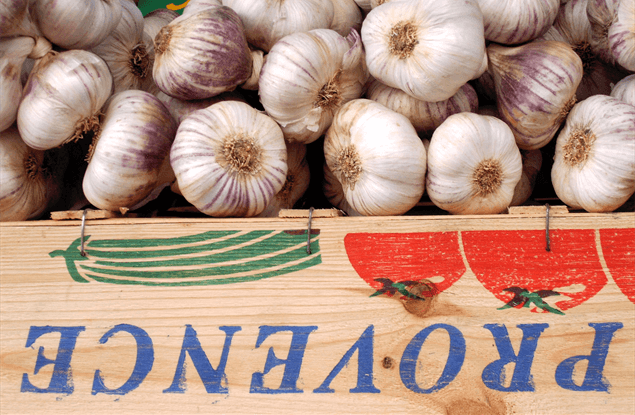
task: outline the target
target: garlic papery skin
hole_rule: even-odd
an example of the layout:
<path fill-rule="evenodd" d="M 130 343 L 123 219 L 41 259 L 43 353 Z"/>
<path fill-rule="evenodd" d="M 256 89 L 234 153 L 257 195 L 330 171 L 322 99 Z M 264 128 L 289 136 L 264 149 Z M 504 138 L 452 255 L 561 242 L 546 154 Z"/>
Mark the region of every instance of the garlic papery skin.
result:
<path fill-rule="evenodd" d="M 37 0 L 32 3 L 31 10 L 34 19 L 41 31 L 51 42 L 65 49 L 89 49 L 101 43 L 117 26 L 122 15 L 122 0 L 84 0 L 79 7 L 76 0 Z"/>
<path fill-rule="evenodd" d="M 397 1 L 385 3 L 371 10 L 363 22 L 361 34 L 366 54 L 366 63 L 371 75 L 384 84 L 401 90 L 422 101 L 433 102 L 449 99 L 468 81 L 477 76 L 483 68 L 485 49 L 482 15 L 476 1 L 449 0 L 441 2 L 434 0 L 419 0 L 417 1 Z"/>
<path fill-rule="evenodd" d="M 618 5 L 621 0 L 588 0 L 587 7 L 587 14 L 591 27 L 591 38 L 590 42 L 592 51 L 602 60 L 611 64 L 616 63 L 609 44 L 609 29 L 616 19 Z"/>
<path fill-rule="evenodd" d="M 360 33 L 363 19 L 362 11 L 357 5 L 354 0 L 331 0 L 334 7 L 334 15 L 333 20 L 329 28 L 336 31 L 342 36 L 346 37 L 352 29 Z"/>
<path fill-rule="evenodd" d="M 17 115 L 19 104 L 22 97 L 23 86 L 21 80 L 22 66 L 36 43 L 32 37 L 20 36 L 21 37 L 4 38 L 0 38 L 0 131 L 5 130 L 15 122 Z"/>
<path fill-rule="evenodd" d="M 154 43 L 154 39 L 158 33 L 161 29 L 172 21 L 180 16 L 177 12 L 166 8 L 160 8 L 146 14 L 143 18 L 143 30 L 150 38 Z"/>
<path fill-rule="evenodd" d="M 29 11 L 29 6 L 30 0 L 0 0 L 0 37 L 23 36 L 29 36 L 34 37 L 40 34 L 39 30 L 32 20 Z"/>
<path fill-rule="evenodd" d="M 551 172 L 552 184 L 558 198 L 574 209 L 583 209 L 589 212 L 609 212 L 621 207 L 635 192 L 635 106 L 606 95 L 595 95 L 576 104 L 571 111 L 563 128 L 556 139 L 554 161 Z"/>
<path fill-rule="evenodd" d="M 257 91 L 259 87 L 260 74 L 266 60 L 266 56 L 263 51 L 257 49 L 251 50 L 252 60 L 252 70 L 251 75 L 244 83 L 240 85 L 241 89 Z"/>
<path fill-rule="evenodd" d="M 182 15 L 188 16 L 196 13 L 201 10 L 222 5 L 222 0 L 189 0 L 186 5 L 183 9 Z"/>
<path fill-rule="evenodd" d="M 259 93 L 260 101 L 268 115 L 280 124 L 287 140 L 307 144 L 316 140 L 324 133 L 331 123 L 335 112 L 344 104 L 353 99 L 361 97 L 368 76 L 364 63 L 363 47 L 358 33 L 353 31 L 345 38 L 331 29 L 316 29 L 311 31 L 292 34 L 280 40 L 267 55 L 267 59 L 261 71 L 259 83 Z"/>
<path fill-rule="evenodd" d="M 310 183 L 310 170 L 306 156 L 307 149 L 305 144 L 299 143 L 286 143 L 287 147 L 287 160 L 288 170 L 286 179 L 282 188 L 274 197 L 263 211 L 257 216 L 262 217 L 278 217 L 281 209 L 292 209 L 306 192 Z"/>
<path fill-rule="evenodd" d="M 608 45 L 613 56 L 617 64 L 630 71 L 635 73 L 635 1 L 629 0 L 622 0 L 619 4 L 616 13 L 616 20 L 613 22 L 608 30 Z"/>
<path fill-rule="evenodd" d="M 21 138 L 16 128 L 12 126 L 0 133 L 0 221 L 22 221 L 39 215 L 46 207 L 48 202 L 47 195 L 47 182 L 43 167 L 44 151 L 34 150 L 28 147 Z"/>
<path fill-rule="evenodd" d="M 427 193 L 430 199 L 436 206 L 453 214 L 495 214 L 503 212 L 511 203 L 515 188 L 522 176 L 522 164 L 521 155 L 510 129 L 503 121 L 494 117 L 465 112 L 449 116 L 435 131 L 431 138 L 428 153 L 428 170 L 426 180 Z"/>
<path fill-rule="evenodd" d="M 138 90 L 128 90 L 113 95 L 104 109 L 101 132 L 94 137 L 88 158 L 89 163 L 83 180 L 82 187 L 87 200 L 99 209 L 114 211 L 126 211 L 145 199 L 156 188 L 158 178 L 165 160 L 168 156 L 176 133 L 176 123 L 165 106 L 153 95 L 147 92 Z"/>
<path fill-rule="evenodd" d="M 522 166 L 522 173 L 521 178 L 514 190 L 514 194 L 509 206 L 519 206 L 526 202 L 530 198 L 534 188 L 537 177 L 542 165 L 542 154 L 540 150 L 521 150 Z"/>
<path fill-rule="evenodd" d="M 575 94 L 583 76 L 583 67 L 581 59 L 566 43 L 554 41 L 534 41 L 523 45 L 513 47 L 491 44 L 487 48 L 490 65 L 489 72 L 493 76 L 497 100 L 497 106 L 501 119 L 509 125 L 513 132 L 519 148 L 527 150 L 537 149 L 546 145 L 552 139 L 575 102 Z"/>
<path fill-rule="evenodd" d="M 39 61 L 33 70 L 25 87 L 17 116 L 17 125 L 23 140 L 32 148 L 44 150 L 59 146 L 67 142 L 80 139 L 86 135 L 99 132 L 99 116 L 101 109 L 112 92 L 112 77 L 107 65 L 103 60 L 93 53 L 85 50 L 70 50 L 58 53 L 51 53 Z"/>
<path fill-rule="evenodd" d="M 122 16 L 117 26 L 103 42 L 90 50 L 101 57 L 107 63 L 112 75 L 115 93 L 131 89 L 139 89 L 153 93 L 156 89 L 152 76 L 152 70 L 154 59 L 154 42 L 144 31 L 144 19 L 140 10 L 134 3 L 127 1 L 122 1 Z"/>
<path fill-rule="evenodd" d="M 635 74 L 632 74 L 625 77 L 615 84 L 611 92 L 610 91 L 610 96 L 619 99 L 624 102 L 628 103 L 635 106 Z"/>
<path fill-rule="evenodd" d="M 173 97 L 185 100 L 196 99 L 205 99 L 236 88 L 251 76 L 252 58 L 245 36 L 243 25 L 238 15 L 228 7 L 221 6 L 204 9 L 189 16 L 181 16 L 162 28 L 155 38 L 155 60 L 153 68 L 153 78 L 160 90 Z"/>
<path fill-rule="evenodd" d="M 366 93 L 366 97 L 383 105 L 390 109 L 407 117 L 416 129 L 418 133 L 422 133 L 427 136 L 431 136 L 434 130 L 446 119 L 453 114 L 466 111 L 475 113 L 479 106 L 477 96 L 473 87 L 468 84 L 464 84 L 455 95 L 446 100 L 435 102 L 425 102 L 412 97 L 401 90 L 387 86 L 374 79 L 370 83 Z"/>
<path fill-rule="evenodd" d="M 333 22 L 334 14 L 334 6 L 330 0 L 296 0 L 292 1 L 278 0 L 222 0 L 223 5 L 230 7 L 239 15 L 244 25 L 248 43 L 268 53 L 277 41 L 288 35 L 299 32 L 304 32 L 321 28 L 329 28 Z"/>
<path fill-rule="evenodd" d="M 287 176 L 287 150 L 282 130 L 273 119 L 245 103 L 232 101 L 224 101 L 194 112 L 182 121 L 178 128 L 175 140 L 170 153 L 170 161 L 176 176 L 179 190 L 185 199 L 203 213 L 216 217 L 250 217 L 260 214 L 282 188 Z"/>
<path fill-rule="evenodd" d="M 336 114 L 332 124 L 326 132 L 324 143 L 325 162 L 342 186 L 346 200 L 354 210 L 365 216 L 402 215 L 418 203 L 425 189 L 426 158 L 425 148 L 415 129 L 406 117 L 374 101 L 366 99 L 357 99 L 344 104 Z"/>
<path fill-rule="evenodd" d="M 199 100 L 182 100 L 170 96 L 160 91 L 154 95 L 166 106 L 177 123 L 178 126 L 183 119 L 193 112 L 200 109 L 206 108 L 216 103 L 227 100 L 246 102 L 246 101 L 240 94 L 235 91 L 231 91 L 220 94 L 210 98 Z"/>
<path fill-rule="evenodd" d="M 477 0 L 483 15 L 485 38 L 490 41 L 506 45 L 515 45 L 530 41 L 544 34 L 554 23 L 560 7 L 560 0 Z"/>
<path fill-rule="evenodd" d="M 347 201 L 341 184 L 333 173 L 328 167 L 326 163 L 323 164 L 323 181 L 322 186 L 323 194 L 331 205 L 347 214 L 349 216 L 363 216 L 353 209 Z"/>

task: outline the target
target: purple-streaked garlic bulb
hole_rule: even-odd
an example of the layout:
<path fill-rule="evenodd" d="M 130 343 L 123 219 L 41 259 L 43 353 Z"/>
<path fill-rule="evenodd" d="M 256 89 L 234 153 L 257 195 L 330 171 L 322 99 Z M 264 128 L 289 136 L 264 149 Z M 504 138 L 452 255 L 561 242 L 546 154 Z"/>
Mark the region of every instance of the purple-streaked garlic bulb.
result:
<path fill-rule="evenodd" d="M 79 49 L 60 52 L 51 52 L 38 61 L 32 71 L 24 88 L 23 97 L 18 110 L 17 125 L 23 140 L 32 148 L 44 150 L 53 148 L 69 142 L 78 140 L 88 135 L 97 134 L 100 128 L 99 116 L 103 106 L 112 93 L 112 78 L 109 68 L 103 59 L 91 52 Z"/>
<path fill-rule="evenodd" d="M 223 101 L 191 113 L 179 125 L 170 154 L 170 161 L 175 174 L 180 192 L 186 200 L 203 213 L 215 217 L 248 217 L 255 216 L 262 212 L 284 185 L 288 171 L 286 146 L 282 130 L 272 118 L 243 102 Z"/>
<path fill-rule="evenodd" d="M 547 32 L 554 22 L 560 7 L 560 0 L 477 0 L 484 17 L 485 38 L 490 41 L 506 45 L 514 45 L 533 40 Z"/>
<path fill-rule="evenodd" d="M 632 74 L 625 77 L 616 83 L 612 89 L 610 96 L 617 98 L 625 102 L 635 106 L 635 74 Z"/>
<path fill-rule="evenodd" d="M 587 13 L 591 26 L 591 49 L 603 60 L 611 64 L 617 64 L 630 71 L 635 71 L 635 2 L 623 0 L 588 0 Z"/>
<path fill-rule="evenodd" d="M 605 95 L 595 95 L 577 103 L 568 115 L 565 125 L 557 137 L 553 166 L 551 172 L 552 184 L 558 198 L 573 209 L 583 209 L 589 212 L 610 212 L 622 206 L 635 192 L 635 107 L 616 98 Z"/>
<path fill-rule="evenodd" d="M 467 83 L 462 86 L 457 93 L 450 98 L 446 100 L 434 102 L 425 102 L 412 97 L 399 89 L 393 88 L 383 84 L 377 80 L 372 80 L 369 85 L 366 97 L 383 105 L 390 109 L 399 113 L 407 117 L 418 132 L 430 136 L 439 125 L 452 114 L 466 111 L 471 112 L 475 112 L 478 108 L 478 98 L 473 87 Z"/>
<path fill-rule="evenodd" d="M 487 49 L 490 64 L 489 71 L 493 78 L 497 97 L 497 106 L 501 119 L 507 123 L 513 132 L 519 148 L 527 150 L 542 148 L 553 138 L 576 100 L 575 94 L 583 76 L 583 67 L 581 59 L 568 44 L 556 41 L 535 41 L 519 46 L 512 47 L 495 44 L 490 44 Z"/>
<path fill-rule="evenodd" d="M 172 97 L 160 91 L 154 95 L 166 106 L 177 123 L 178 126 L 183 119 L 193 112 L 200 109 L 206 108 L 218 102 L 230 100 L 245 102 L 247 101 L 238 92 L 234 91 L 225 92 L 210 98 L 198 100 L 183 100 Z"/>
<path fill-rule="evenodd" d="M 522 169 L 521 155 L 510 128 L 498 118 L 466 112 L 449 116 L 433 133 L 428 150 L 428 169 L 426 179 L 427 195 L 436 206 L 453 214 L 494 214 L 504 212 L 512 201 L 515 187 L 521 179 Z"/>
<path fill-rule="evenodd" d="M 223 2 L 220 0 L 189 0 L 186 5 L 183 9 L 182 15 L 188 16 L 196 13 L 204 9 L 212 7 L 221 6 Z"/>
<path fill-rule="evenodd" d="M 185 100 L 208 98 L 233 89 L 244 82 L 251 76 L 252 66 L 252 57 L 245 35 L 243 25 L 238 15 L 229 7 L 219 6 L 204 9 L 191 15 L 181 16 L 162 28 L 154 39 L 155 47 L 155 59 L 153 69 L 154 81 L 161 91 L 173 97 Z"/>
<path fill-rule="evenodd" d="M 86 197 L 90 203 L 101 209 L 113 211 L 127 211 L 143 200 L 159 185 L 158 181 L 175 136 L 177 126 L 165 105 L 150 93 L 139 90 L 129 90 L 114 94 L 105 107 L 101 123 L 101 130 L 94 138 L 88 156 L 88 167 L 85 173 L 82 186 Z"/>

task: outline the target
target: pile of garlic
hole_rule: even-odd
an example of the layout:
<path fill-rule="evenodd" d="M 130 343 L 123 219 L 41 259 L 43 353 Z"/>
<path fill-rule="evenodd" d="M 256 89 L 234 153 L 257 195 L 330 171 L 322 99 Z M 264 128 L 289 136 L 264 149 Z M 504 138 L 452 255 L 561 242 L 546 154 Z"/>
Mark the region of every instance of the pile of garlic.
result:
<path fill-rule="evenodd" d="M 507 0 L 503 8 L 498 0 L 189 0 L 181 11 L 161 9 L 147 13 L 133 0 L 85 0 L 81 9 L 71 0 L 0 0 L 0 221 L 35 219 L 50 211 L 90 208 L 137 212 L 167 192 L 172 200 L 181 200 L 202 214 L 217 217 L 276 217 L 281 209 L 303 206 L 336 207 L 351 215 L 402 215 L 427 202 L 450 214 L 497 214 L 514 205 L 532 202 L 533 187 L 546 184 L 569 207 L 598 213 L 621 209 L 635 193 L 635 101 L 633 83 L 635 67 L 635 3 L 622 0 Z"/>

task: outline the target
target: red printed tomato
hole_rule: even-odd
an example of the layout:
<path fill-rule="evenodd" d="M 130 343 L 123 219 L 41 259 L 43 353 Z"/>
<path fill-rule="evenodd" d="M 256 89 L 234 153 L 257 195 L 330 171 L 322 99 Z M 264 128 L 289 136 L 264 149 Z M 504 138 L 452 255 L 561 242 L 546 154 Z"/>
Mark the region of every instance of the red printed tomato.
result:
<path fill-rule="evenodd" d="M 550 252 L 546 248 L 545 230 L 514 230 L 512 231 L 478 231 L 462 232 L 462 239 L 465 253 L 469 266 L 483 286 L 507 305 L 500 308 L 533 307 L 532 311 L 540 310 L 559 314 L 586 301 L 600 291 L 607 284 L 607 278 L 602 268 L 596 246 L 594 230 L 550 230 Z"/>
<path fill-rule="evenodd" d="M 616 284 L 631 302 L 635 303 L 635 228 L 629 229 L 600 229 L 600 239 L 604 258 L 608 268 Z"/>
<path fill-rule="evenodd" d="M 433 285 L 433 292 L 437 293 L 446 290 L 464 274 L 466 270 L 460 251 L 457 232 L 419 232 L 415 233 L 348 233 L 344 239 L 346 251 L 350 262 L 360 277 L 376 290 L 392 295 L 398 291 L 404 295 L 403 285 L 424 279 Z"/>

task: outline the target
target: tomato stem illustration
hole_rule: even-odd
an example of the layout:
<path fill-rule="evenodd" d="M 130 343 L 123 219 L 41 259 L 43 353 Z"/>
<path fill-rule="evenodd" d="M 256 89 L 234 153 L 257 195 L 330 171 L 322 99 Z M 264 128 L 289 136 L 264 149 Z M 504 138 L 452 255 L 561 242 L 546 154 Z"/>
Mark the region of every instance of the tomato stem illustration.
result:
<path fill-rule="evenodd" d="M 417 299 L 425 301 L 425 298 L 410 292 L 407 287 L 417 284 L 417 281 L 408 281 L 394 282 L 387 278 L 376 278 L 373 280 L 380 283 L 384 286 L 378 290 L 374 293 L 369 296 L 374 297 L 383 294 L 385 294 L 391 297 L 398 292 L 403 295 L 402 299 Z"/>
<path fill-rule="evenodd" d="M 513 293 L 514 297 L 506 304 L 498 309 L 499 310 L 510 308 L 529 308 L 531 304 L 535 305 L 538 308 L 559 315 L 564 315 L 563 312 L 551 306 L 542 299 L 546 297 L 561 295 L 557 292 L 552 290 L 539 290 L 535 292 L 530 292 L 529 290 L 518 287 L 510 287 L 503 290 L 504 291 Z"/>

